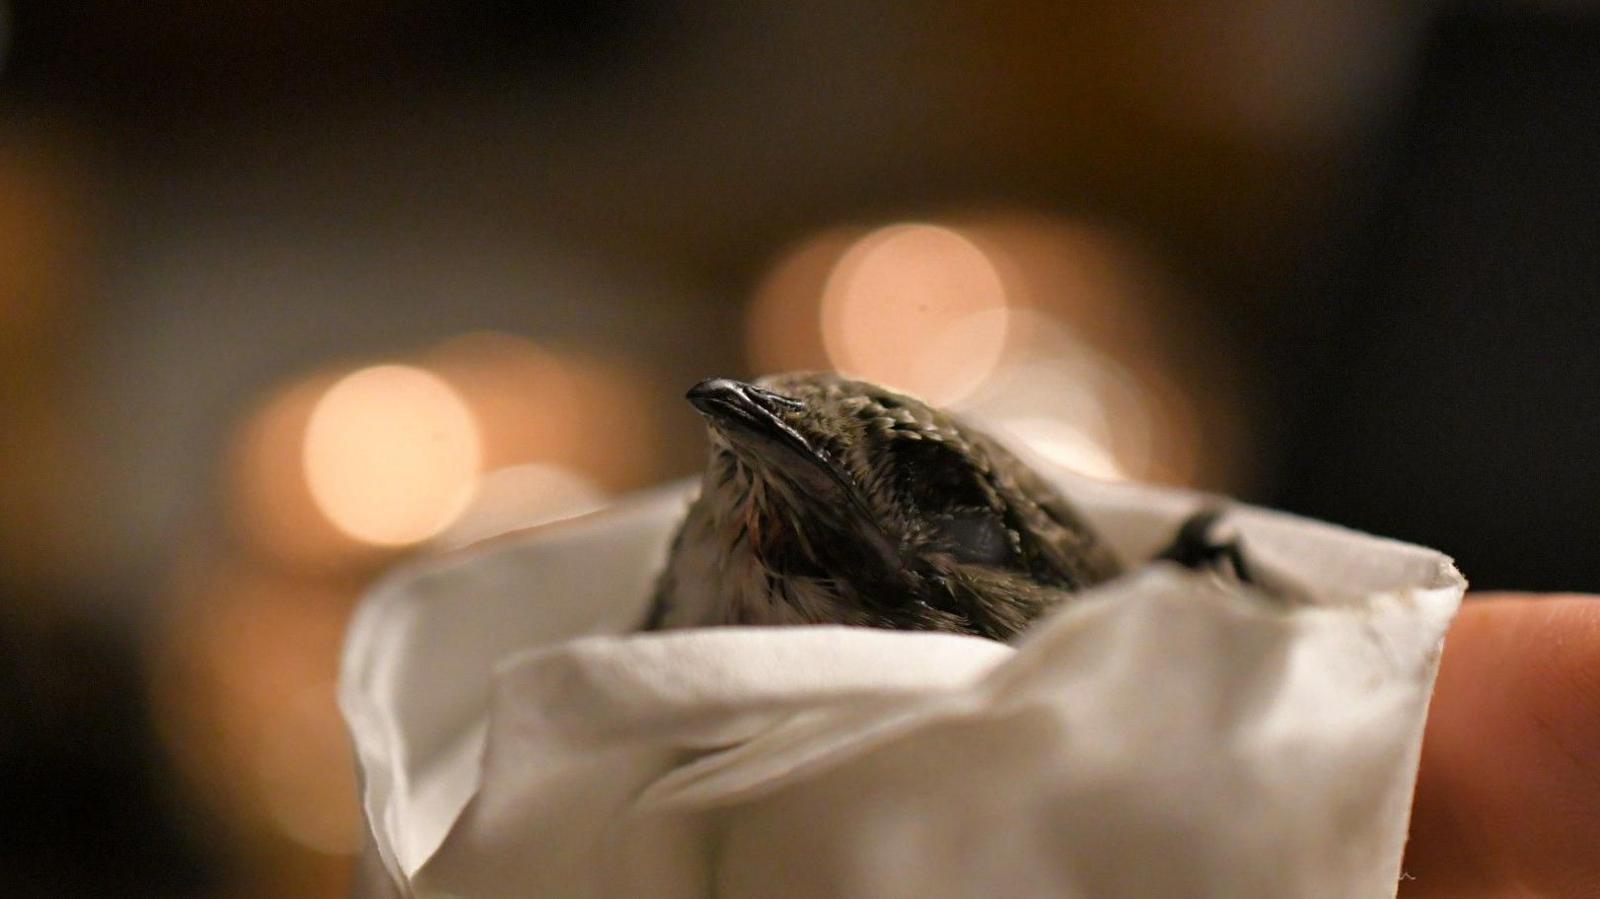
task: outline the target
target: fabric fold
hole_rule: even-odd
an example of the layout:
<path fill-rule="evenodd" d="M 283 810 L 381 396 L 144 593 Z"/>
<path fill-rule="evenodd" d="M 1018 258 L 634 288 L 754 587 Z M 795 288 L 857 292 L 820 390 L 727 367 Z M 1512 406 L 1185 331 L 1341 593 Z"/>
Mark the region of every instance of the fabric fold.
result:
<path fill-rule="evenodd" d="M 484 896 L 843 897 L 1074 896 L 1393 896 L 1425 715 L 1442 639 L 1465 585 L 1441 553 L 1246 506 L 1235 517 L 1259 562 L 1305 588 L 1313 601 L 1291 604 L 1168 564 L 1149 565 L 1086 593 L 1040 621 L 1013 647 L 971 637 L 836 627 L 735 628 L 632 634 L 689 487 L 685 484 L 564 525 L 522 533 L 415 563 L 385 579 L 365 601 L 348 638 L 340 694 L 363 774 L 363 802 L 373 854 L 371 894 Z M 1124 559 L 1146 558 L 1203 499 L 1187 492 L 1088 481 L 1060 473 L 1061 485 Z"/>

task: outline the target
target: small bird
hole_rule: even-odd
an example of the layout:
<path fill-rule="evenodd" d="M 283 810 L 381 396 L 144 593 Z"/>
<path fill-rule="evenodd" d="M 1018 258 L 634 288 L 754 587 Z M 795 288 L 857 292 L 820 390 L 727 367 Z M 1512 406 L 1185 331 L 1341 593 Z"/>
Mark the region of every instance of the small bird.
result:
<path fill-rule="evenodd" d="M 644 625 L 645 630 L 727 624 L 837 624 L 964 633 L 1009 642 L 1032 621 L 1076 593 L 1120 575 L 1121 564 L 1064 496 L 994 439 L 915 398 L 830 373 L 793 373 L 767 377 L 754 384 L 723 378 L 703 380 L 686 397 L 708 421 L 711 449 L 701 488 L 676 535 Z M 1194 568 L 1229 564 L 1239 578 L 1249 577 L 1238 542 L 1211 540 L 1218 512 L 1209 509 L 1190 519 L 1162 557 Z"/>

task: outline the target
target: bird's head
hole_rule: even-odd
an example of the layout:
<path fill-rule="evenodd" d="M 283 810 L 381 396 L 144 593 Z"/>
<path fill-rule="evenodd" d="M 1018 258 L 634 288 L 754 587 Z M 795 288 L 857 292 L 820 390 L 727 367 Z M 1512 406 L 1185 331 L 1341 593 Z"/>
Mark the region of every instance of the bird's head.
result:
<path fill-rule="evenodd" d="M 663 622 L 671 624 L 675 608 L 700 610 L 682 623 L 828 622 L 963 632 L 1007 640 L 1066 593 L 1101 582 L 1119 571 L 1115 559 L 1060 494 L 994 440 L 921 401 L 872 384 L 823 373 L 777 375 L 754 383 L 712 378 L 689 390 L 688 399 L 708 420 L 712 449 L 701 494 L 677 543 L 664 583 Z M 709 590 L 710 603 L 685 602 L 682 593 Z M 700 559 L 699 565 L 679 564 L 681 555 Z"/>

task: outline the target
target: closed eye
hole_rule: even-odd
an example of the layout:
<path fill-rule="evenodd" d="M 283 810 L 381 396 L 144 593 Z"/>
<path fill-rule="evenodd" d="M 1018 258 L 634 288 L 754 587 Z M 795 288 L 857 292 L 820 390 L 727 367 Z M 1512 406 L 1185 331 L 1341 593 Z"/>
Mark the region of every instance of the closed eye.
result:
<path fill-rule="evenodd" d="M 899 494 L 907 498 L 920 509 L 929 511 L 975 509 L 986 506 L 989 502 L 988 491 L 969 460 L 959 452 L 943 443 L 930 440 L 900 440 L 888 450 L 895 475 Z"/>
<path fill-rule="evenodd" d="M 1016 562 L 1010 533 L 1001 520 L 988 510 L 972 510 L 952 513 L 939 517 L 937 531 L 941 542 L 956 560 L 963 563 L 999 566 L 1008 566 Z"/>

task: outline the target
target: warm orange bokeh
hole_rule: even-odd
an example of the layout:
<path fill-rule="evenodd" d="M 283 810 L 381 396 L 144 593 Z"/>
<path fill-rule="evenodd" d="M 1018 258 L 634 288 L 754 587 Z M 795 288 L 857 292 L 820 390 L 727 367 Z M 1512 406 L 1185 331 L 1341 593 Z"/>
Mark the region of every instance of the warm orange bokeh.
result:
<path fill-rule="evenodd" d="M 1204 321 L 1196 321 L 1152 258 L 1110 230 L 1092 223 L 1012 213 L 966 217 L 947 224 L 899 224 L 873 230 L 837 228 L 820 232 L 782 255 L 758 287 L 746 318 L 747 353 L 759 372 L 825 366 L 894 386 L 955 408 L 1004 433 L 1048 459 L 1098 477 L 1146 479 L 1178 484 L 1215 483 L 1230 466 L 1224 456 L 1237 439 L 1232 419 L 1216 409 L 1227 404 L 1227 351 Z M 1197 368 L 1211 373 L 1203 391 L 1188 389 Z"/>
<path fill-rule="evenodd" d="M 172 607 L 154 658 L 152 684 L 158 727 L 183 776 L 215 815 L 265 848 L 280 844 L 325 855 L 348 855 L 357 848 L 358 818 L 351 751 L 333 698 L 339 651 L 355 592 L 354 585 L 298 578 L 248 563 L 213 563 L 180 575 L 170 596 Z"/>
<path fill-rule="evenodd" d="M 418 543 L 439 533 L 457 517 L 469 501 L 482 462 L 477 424 L 461 396 L 439 377 L 413 366 L 383 365 L 360 369 L 337 381 L 317 402 L 306 425 L 303 447 L 304 474 L 318 509 L 344 533 L 363 542 L 386 547 Z"/>
<path fill-rule="evenodd" d="M 837 262 L 825 284 L 820 309 L 823 342 L 833 366 L 840 371 L 915 393 L 936 404 L 949 404 L 969 394 L 999 363 L 1007 341 L 1007 291 L 995 264 L 982 248 L 955 230 L 925 223 L 888 226 L 859 239 Z"/>
<path fill-rule="evenodd" d="M 447 340 L 422 357 L 421 364 L 444 379 L 460 394 L 475 417 L 482 438 L 484 471 L 533 462 L 563 468 L 612 492 L 644 485 L 659 474 L 652 443 L 656 436 L 656 416 L 645 396 L 642 377 L 628 365 L 577 352 L 550 350 L 519 336 L 495 332 L 475 332 Z"/>

